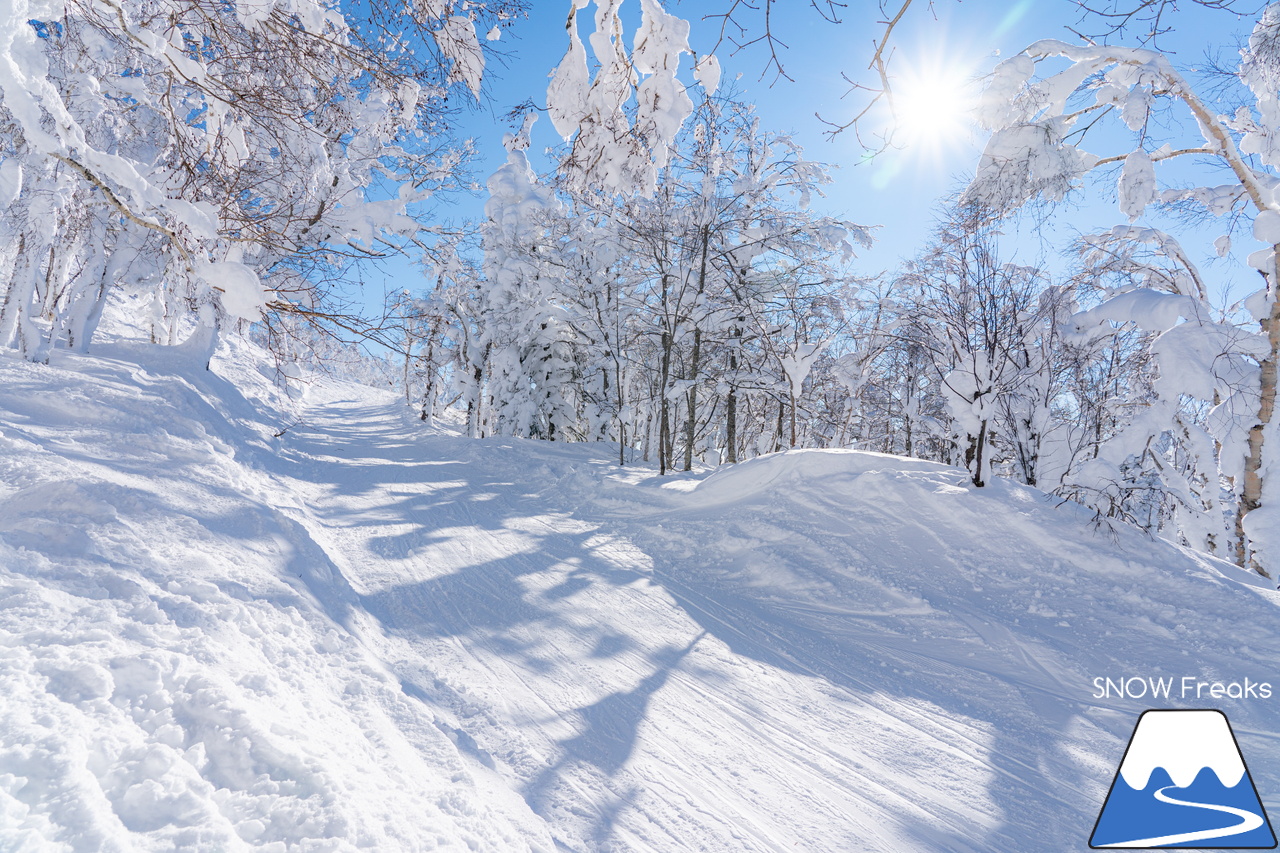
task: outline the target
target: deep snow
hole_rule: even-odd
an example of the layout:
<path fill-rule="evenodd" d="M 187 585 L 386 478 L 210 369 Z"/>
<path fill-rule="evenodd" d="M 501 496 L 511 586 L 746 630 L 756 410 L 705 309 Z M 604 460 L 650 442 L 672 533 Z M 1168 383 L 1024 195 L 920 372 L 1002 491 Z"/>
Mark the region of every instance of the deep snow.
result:
<path fill-rule="evenodd" d="M 792 451 L 701 474 L 659 478 L 647 467 L 616 468 L 613 448 L 492 439 L 474 441 L 412 420 L 394 395 L 319 377 L 283 396 L 244 351 L 218 359 L 211 374 L 171 348 L 113 345 L 89 357 L 56 352 L 51 367 L 0 358 L 0 850 L 975 851 L 1083 851 L 1138 714 L 1147 707 L 1221 707 L 1229 716 L 1264 804 L 1280 813 L 1279 595 L 1253 576 L 1130 530 L 1098 527 L 1088 512 L 1004 480 L 975 491 L 961 471 L 926 462 L 855 452 Z M 1093 678 L 1128 675 L 1274 683 L 1273 699 L 1095 699 Z"/>

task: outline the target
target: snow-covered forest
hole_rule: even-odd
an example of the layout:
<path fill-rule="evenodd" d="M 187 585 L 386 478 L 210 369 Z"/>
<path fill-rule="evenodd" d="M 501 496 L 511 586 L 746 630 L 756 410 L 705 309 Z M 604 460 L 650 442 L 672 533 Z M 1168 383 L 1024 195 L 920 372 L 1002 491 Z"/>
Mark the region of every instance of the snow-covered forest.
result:
<path fill-rule="evenodd" d="M 1094 678 L 1175 677 L 1222 684 L 1269 681 L 1280 646 L 1280 430 L 1275 406 L 1280 343 L 1280 4 L 1256 8 L 1225 0 L 1061 0 L 1069 23 L 984 58 L 969 101 L 921 98 L 904 44 L 942 32 L 948 0 L 872 4 L 562 0 L 563 56 L 513 104 L 495 102 L 490 81 L 548 11 L 524 0 L 0 0 L 0 648 L 0 850 L 1083 850 L 1137 712 L 1149 707 L 1220 707 L 1199 694 L 1095 696 Z M 835 208 L 832 187 L 935 136 L 947 146 L 963 121 L 981 152 L 912 216 L 935 221 L 924 241 L 878 268 L 866 261 L 891 235 L 875 206 Z M 783 14 L 856 45 L 828 62 L 845 91 L 817 139 L 771 122 L 757 78 L 809 92 Z M 1262 801 L 1280 804 L 1279 715 L 1268 701 L 1222 693 Z M 1221 27 L 1222 41 L 1192 57 L 1172 44 L 1189 20 Z M 441 200 L 468 197 L 479 215 L 445 217 Z M 369 283 L 388 265 L 399 272 L 385 294 Z M 469 115 L 495 115 L 478 139 Z"/>

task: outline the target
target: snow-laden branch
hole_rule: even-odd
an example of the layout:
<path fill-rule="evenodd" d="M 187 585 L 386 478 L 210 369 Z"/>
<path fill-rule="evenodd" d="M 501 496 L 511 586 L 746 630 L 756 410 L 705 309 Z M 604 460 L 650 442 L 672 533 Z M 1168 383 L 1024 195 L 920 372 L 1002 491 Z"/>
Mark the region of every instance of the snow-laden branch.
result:
<path fill-rule="evenodd" d="M 590 0 L 573 0 L 567 21 L 569 45 L 547 88 L 548 113 L 557 131 L 571 147 L 563 166 L 580 187 L 594 187 L 607 193 L 654 192 L 658 174 L 670 161 L 672 141 L 695 108 L 686 84 L 678 78 L 682 55 L 690 54 L 688 22 L 667 12 L 657 0 L 642 0 L 641 21 L 628 54 L 620 14 L 621 0 L 596 0 L 595 29 L 588 40 L 598 68 L 593 79 L 589 70 L 587 51 L 578 31 L 578 15 Z M 693 75 L 707 97 L 714 93 L 720 78 L 719 61 L 709 54 L 696 62 Z"/>

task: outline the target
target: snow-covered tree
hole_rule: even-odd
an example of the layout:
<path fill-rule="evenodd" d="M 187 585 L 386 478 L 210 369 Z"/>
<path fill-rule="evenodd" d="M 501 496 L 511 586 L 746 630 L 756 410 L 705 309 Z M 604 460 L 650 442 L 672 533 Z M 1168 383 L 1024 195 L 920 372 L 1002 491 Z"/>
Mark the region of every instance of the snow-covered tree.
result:
<path fill-rule="evenodd" d="M 762 131 L 751 109 L 735 102 L 708 99 L 677 147 L 654 195 L 633 197 L 613 210 L 627 254 L 639 261 L 637 295 L 653 325 L 646 337 L 654 345 L 653 440 L 660 467 L 674 466 L 676 444 L 682 445 L 684 469 L 705 449 L 735 460 L 745 448 L 740 407 L 747 403 L 763 414 L 765 396 L 785 420 L 788 401 L 807 374 L 824 341 L 804 337 L 817 328 L 808 309 L 821 304 L 839 284 L 830 262 L 851 256 L 854 246 L 869 242 L 867 229 L 808 211 L 808 201 L 828 179 L 822 165 L 808 161 L 792 139 Z M 787 445 L 780 429 L 775 441 Z"/>
<path fill-rule="evenodd" d="M 574 332 L 554 294 L 548 256 L 555 250 L 552 220 L 561 207 L 552 189 L 540 183 L 526 157 L 529 123 L 521 133 L 507 135 L 508 160 L 488 180 L 489 199 L 485 205 L 486 221 L 482 228 L 485 282 L 479 306 L 493 429 L 508 434 L 555 437 L 574 421 L 571 348 Z"/>
<path fill-rule="evenodd" d="M 389 297 L 382 341 L 398 353 L 400 385 L 407 405 L 416 411 L 421 420 L 430 422 L 453 405 L 465 399 L 470 406 L 476 397 L 468 392 L 475 376 L 467 362 L 477 336 L 475 310 L 478 306 L 480 271 L 475 260 L 477 231 L 473 228 L 464 228 L 442 238 L 422 260 L 421 265 L 428 282 L 427 291 L 416 297 L 406 289 Z"/>
<path fill-rule="evenodd" d="M 805 379 L 832 339 L 841 311 L 832 294 L 844 286 L 835 266 L 869 239 L 865 228 L 809 212 L 807 202 L 827 179 L 823 166 L 807 160 L 791 139 L 761 131 L 751 108 L 731 101 L 706 99 L 677 137 L 650 193 L 642 185 L 627 192 L 581 187 L 577 147 L 570 149 L 556 174 L 539 180 L 523 152 L 527 133 L 509 139 L 509 160 L 491 179 L 484 235 L 484 277 L 477 324 L 485 355 L 479 374 L 492 428 L 517 435 L 618 441 L 621 461 L 628 443 L 664 470 L 692 466 L 696 458 L 738 459 L 744 451 L 758 452 L 767 433 L 769 451 L 803 439 Z"/>
<path fill-rule="evenodd" d="M 1092 458 L 1074 473 L 1075 484 L 1087 490 L 1089 482 L 1114 505 L 1124 491 L 1116 484 L 1133 483 L 1133 471 L 1145 472 L 1137 488 L 1147 496 L 1164 495 L 1160 521 L 1169 521 L 1172 535 L 1206 551 L 1231 556 L 1232 535 L 1225 520 L 1232 515 L 1220 502 L 1224 491 L 1238 500 L 1248 420 L 1256 394 L 1256 367 L 1248 356 L 1251 332 L 1218 316 L 1210 307 L 1205 280 L 1175 239 L 1157 229 L 1119 226 L 1106 233 L 1084 237 L 1080 242 L 1085 275 L 1103 295 L 1099 304 L 1074 318 L 1077 339 L 1097 340 L 1124 334 L 1129 328 L 1142 332 L 1154 377 L 1130 385 L 1127 411 L 1111 436 L 1096 447 Z"/>
<path fill-rule="evenodd" d="M 475 28 L 508 19 L 522 9 L 519 0 L 383 5 L 300 0 L 276 3 L 211 0 L 32 0 L 0 8 L 0 219 L 7 236 L 0 254 L 0 345 L 15 346 L 34 358 L 48 345 L 86 346 L 106 298 L 119 287 L 139 288 L 152 305 L 155 336 L 171 340 L 183 316 L 196 315 L 207 330 L 233 318 L 258 319 L 265 308 L 317 319 L 327 311 L 313 270 L 342 264 L 345 258 L 378 255 L 417 236 L 421 226 L 409 213 L 412 205 L 451 181 L 464 151 L 447 139 L 448 96 L 457 88 L 478 95 L 485 59 Z"/>
<path fill-rule="evenodd" d="M 937 245 L 898 280 L 899 299 L 914 340 L 926 354 L 937 377 L 955 437 L 974 486 L 985 486 L 991 474 L 998 434 L 1020 479 L 1034 486 L 1038 480 L 1042 444 L 1049 428 L 1050 411 L 1056 393 L 1055 346 L 1065 303 L 1062 291 L 1048 284 L 1042 270 L 1001 261 L 995 232 L 973 222 L 972 212 L 962 211 L 940 230 Z"/>
<path fill-rule="evenodd" d="M 1280 567 L 1280 456 L 1275 413 L 1277 360 L 1280 355 L 1280 304 L 1277 300 L 1277 254 L 1280 250 L 1280 144 L 1280 5 L 1271 5 L 1262 14 L 1243 53 L 1238 78 L 1251 100 L 1231 115 L 1219 115 L 1164 54 L 1146 49 L 1042 40 L 997 66 L 986 91 L 979 118 L 993 131 L 966 199 L 1000 211 L 1014 208 L 1036 196 L 1059 200 L 1089 172 L 1112 163 L 1122 164 L 1118 182 L 1120 209 L 1133 221 L 1152 203 L 1191 202 L 1215 216 L 1240 215 L 1253 217 L 1255 238 L 1265 246 L 1249 258 L 1266 280 L 1266 286 L 1245 303 L 1261 330 L 1251 335 L 1213 320 L 1203 293 L 1187 290 L 1183 279 L 1120 295 L 1105 309 L 1111 319 L 1161 321 L 1156 346 L 1188 355 L 1180 372 L 1163 378 L 1216 408 L 1209 419 L 1220 445 L 1219 466 L 1238 494 L 1236 529 L 1237 559 L 1266 575 Z M 1161 164 L 1179 158 L 1198 158 L 1221 164 L 1230 178 L 1226 184 L 1185 189 L 1161 183 Z M 1085 149 L 1087 132 L 1109 118 L 1132 138 L 1132 149 L 1101 156 Z M 1178 145 L 1149 143 L 1155 121 L 1190 124 L 1196 130 Z M 1225 380 L 1219 367 L 1225 359 L 1231 366 Z M 1120 239 L 1138 239 L 1138 232 L 1124 232 Z"/>

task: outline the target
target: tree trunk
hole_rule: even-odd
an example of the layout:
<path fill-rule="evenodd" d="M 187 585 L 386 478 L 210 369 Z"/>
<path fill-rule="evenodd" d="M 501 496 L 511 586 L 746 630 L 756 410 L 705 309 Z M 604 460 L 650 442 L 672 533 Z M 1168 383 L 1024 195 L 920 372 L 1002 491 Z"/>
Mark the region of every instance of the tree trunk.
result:
<path fill-rule="evenodd" d="M 1276 404 L 1277 382 L 1277 361 L 1280 356 L 1280 283 L 1273 277 L 1268 282 L 1271 293 L 1270 315 L 1261 321 L 1262 330 L 1268 336 L 1269 354 L 1261 363 L 1259 415 L 1257 423 L 1250 429 L 1248 440 L 1248 453 L 1245 465 L 1243 490 L 1237 528 L 1241 543 L 1241 559 L 1248 550 L 1248 567 L 1264 577 L 1272 576 L 1262 564 L 1257 555 L 1245 547 L 1244 522 L 1248 514 L 1262 505 L 1264 448 L 1265 432 L 1273 420 Z M 1272 251 L 1280 271 L 1280 245 L 1275 245 Z"/>
<path fill-rule="evenodd" d="M 792 448 L 796 447 L 797 441 L 797 427 L 796 404 L 796 399 L 793 392 L 790 396 L 790 439 L 789 446 Z"/>
<path fill-rule="evenodd" d="M 435 418 L 435 339 L 440 332 L 440 321 L 437 317 L 431 324 L 431 331 L 426 339 L 426 387 L 422 393 L 422 409 L 418 416 L 422 420 L 430 420 Z"/>
<path fill-rule="evenodd" d="M 738 460 L 737 449 L 737 402 L 736 385 L 732 384 L 736 376 L 736 371 L 738 366 L 736 349 L 731 349 L 729 356 L 730 387 L 728 392 L 726 405 L 727 433 L 727 461 L 735 464 Z M 730 336 L 740 341 L 742 332 L 740 328 L 734 327 Z"/>
<path fill-rule="evenodd" d="M 406 321 L 406 334 L 403 373 L 403 388 L 406 401 L 406 406 L 412 406 L 412 400 L 410 386 L 411 353 L 413 342 L 413 338 L 407 327 Z"/>
<path fill-rule="evenodd" d="M 652 453 L 653 427 L 653 401 L 652 396 L 646 409 L 642 446 L 642 461 L 646 463 L 650 461 Z"/>
<path fill-rule="evenodd" d="M 912 420 L 909 414 L 904 417 L 904 455 L 908 457 L 913 457 L 914 453 L 912 426 Z"/>
<path fill-rule="evenodd" d="M 786 407 L 785 401 L 780 397 L 778 401 L 778 409 L 775 439 L 774 452 L 778 452 L 782 450 L 782 446 L 784 431 L 784 423 Z"/>
<path fill-rule="evenodd" d="M 491 345 L 486 343 L 483 350 L 480 362 L 474 365 L 473 372 L 473 386 L 468 405 L 468 425 L 470 436 L 477 439 L 482 437 L 483 380 Z"/>
<path fill-rule="evenodd" d="M 987 421 L 981 421 L 979 433 L 973 446 L 972 481 L 976 487 L 985 487 L 986 481 L 984 469 L 987 434 Z"/>
<path fill-rule="evenodd" d="M 615 388 L 617 395 L 617 416 L 619 435 L 619 467 L 625 467 L 626 429 L 626 422 L 624 416 L 624 398 L 623 381 L 621 367 L 616 356 L 614 356 Z"/>
<path fill-rule="evenodd" d="M 732 464 L 737 462 L 737 405 L 736 390 L 731 386 L 727 394 L 726 410 L 726 426 L 727 432 L 726 445 L 726 461 Z"/>
<path fill-rule="evenodd" d="M 662 350 L 660 395 L 659 408 L 659 445 L 658 450 L 660 475 L 665 475 L 668 464 L 668 448 L 670 440 L 670 417 L 668 395 L 672 341 L 672 335 L 664 330 L 662 337 Z"/>
<path fill-rule="evenodd" d="M 696 435 L 697 390 L 695 385 L 691 383 L 687 395 L 688 414 L 685 439 L 684 460 L 684 472 L 692 471 L 693 449 Z M 700 328 L 694 327 L 694 339 L 691 356 L 690 380 L 696 382 L 699 366 L 701 335 Z"/>
<path fill-rule="evenodd" d="M 701 339 L 701 328 L 695 316 L 694 325 L 693 344 L 688 378 L 691 382 L 687 396 L 687 422 L 685 439 L 684 472 L 692 471 L 693 447 L 696 436 L 697 391 L 695 383 L 698 375 Z M 699 300 L 705 291 L 708 261 L 709 241 L 709 225 L 703 224 L 701 231 L 701 257 L 697 293 Z M 698 304 L 695 300 L 695 311 Z"/>

